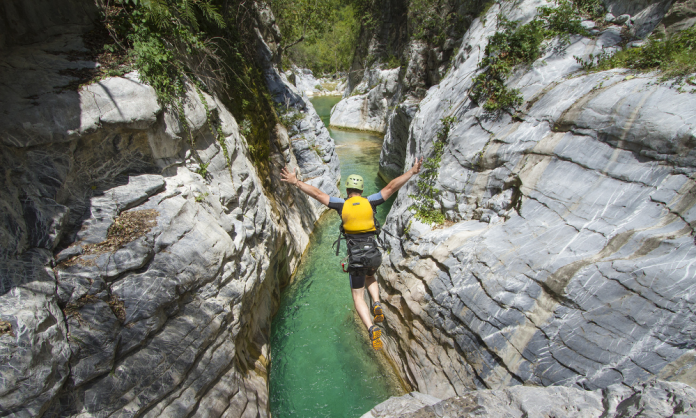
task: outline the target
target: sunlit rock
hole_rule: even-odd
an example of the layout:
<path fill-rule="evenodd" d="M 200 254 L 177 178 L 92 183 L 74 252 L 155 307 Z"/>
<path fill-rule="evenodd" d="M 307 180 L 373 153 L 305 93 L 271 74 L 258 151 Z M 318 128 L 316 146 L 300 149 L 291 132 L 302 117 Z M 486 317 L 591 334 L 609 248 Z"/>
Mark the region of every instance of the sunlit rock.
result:
<path fill-rule="evenodd" d="M 392 166 L 405 155 L 402 167 L 411 167 L 416 157 L 431 157 L 433 143 L 447 117 L 454 117 L 438 171 L 435 200 L 449 221 L 439 228 L 416 221 L 412 209 L 417 179 L 402 188 L 386 223 L 389 259 L 378 272 L 387 311 L 386 347 L 407 380 L 421 392 L 444 399 L 475 389 L 493 389 L 517 385 L 559 385 L 593 389 L 619 384 L 633 385 L 659 375 L 693 385 L 693 341 L 696 318 L 691 310 L 694 281 L 694 219 L 696 163 L 694 153 L 696 96 L 650 74 L 636 74 L 620 69 L 586 74 L 577 60 L 618 48 L 623 35 L 619 26 L 608 26 L 592 40 L 576 35 L 560 50 L 551 45 L 537 61 L 514 72 L 507 85 L 520 90 L 525 100 L 517 113 L 486 114 L 468 95 L 488 38 L 495 32 L 497 13 L 523 23 L 534 18 L 538 1 L 494 5 L 484 18 L 473 22 L 446 77 L 424 97 L 410 123 L 407 140 L 390 140 L 391 146 L 404 143 L 404 150 L 383 149 L 382 160 Z M 653 5 L 628 11 L 615 7 L 614 13 L 645 17 L 635 27 L 655 27 L 665 11 Z M 396 117 L 394 131 L 403 131 Z"/>

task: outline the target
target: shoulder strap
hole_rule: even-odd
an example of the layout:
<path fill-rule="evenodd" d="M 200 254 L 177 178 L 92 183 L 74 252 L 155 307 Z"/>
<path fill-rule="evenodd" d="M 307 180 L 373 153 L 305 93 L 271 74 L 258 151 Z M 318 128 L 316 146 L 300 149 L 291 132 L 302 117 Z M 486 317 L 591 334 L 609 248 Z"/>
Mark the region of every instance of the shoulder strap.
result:
<path fill-rule="evenodd" d="M 381 248 L 384 248 L 380 235 L 382 231 L 381 226 L 379 222 L 376 217 L 377 210 L 376 206 L 372 206 L 373 210 L 373 219 L 375 227 L 375 238 L 378 244 Z"/>
<path fill-rule="evenodd" d="M 340 244 L 341 239 L 346 239 L 344 230 L 343 225 L 339 225 L 339 235 L 337 240 L 333 243 L 332 248 L 336 246 L 336 256 L 339 256 Z"/>

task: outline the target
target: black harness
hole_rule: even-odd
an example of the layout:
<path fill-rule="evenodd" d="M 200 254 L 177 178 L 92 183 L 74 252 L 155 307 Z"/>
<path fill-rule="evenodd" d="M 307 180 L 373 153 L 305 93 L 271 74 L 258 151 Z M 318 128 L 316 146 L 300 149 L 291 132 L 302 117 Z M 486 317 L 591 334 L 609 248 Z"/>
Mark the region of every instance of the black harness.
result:
<path fill-rule="evenodd" d="M 336 256 L 339 256 L 340 247 L 340 243 L 342 239 L 346 241 L 347 251 L 347 256 L 341 263 L 344 272 L 359 275 L 367 275 L 369 271 L 374 271 L 381 265 L 382 259 L 382 254 L 378 248 L 383 248 L 379 236 L 381 229 L 380 225 L 376 218 L 376 212 L 373 217 L 376 230 L 371 232 L 359 234 L 346 234 L 342 223 L 339 228 L 339 238 L 333 243 L 332 247 L 336 247 Z M 345 261 L 348 260 L 348 269 L 345 268 Z"/>

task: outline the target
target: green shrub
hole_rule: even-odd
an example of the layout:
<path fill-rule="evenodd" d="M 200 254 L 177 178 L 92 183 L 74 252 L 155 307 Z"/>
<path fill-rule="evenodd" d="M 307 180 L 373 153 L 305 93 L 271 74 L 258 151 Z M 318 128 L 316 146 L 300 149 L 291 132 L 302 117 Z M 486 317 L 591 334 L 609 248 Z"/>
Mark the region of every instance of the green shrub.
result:
<path fill-rule="evenodd" d="M 199 167 L 196 171 L 197 175 L 198 174 L 205 179 L 207 177 L 208 173 L 207 169 L 209 165 L 209 163 L 201 163 L 200 162 Z"/>
<path fill-rule="evenodd" d="M 566 45 L 570 42 L 569 38 L 571 34 L 577 34 L 585 36 L 590 36 L 589 32 L 583 27 L 580 12 L 577 6 L 573 2 L 566 0 L 557 0 L 555 8 L 544 6 L 538 8 L 538 15 L 536 19 L 542 21 L 545 38 L 559 37 L 562 46 Z"/>
<path fill-rule="evenodd" d="M 386 67 L 390 69 L 392 69 L 397 68 L 401 66 L 401 62 L 399 58 L 395 56 L 388 56 L 385 62 Z"/>
<path fill-rule="evenodd" d="M 294 108 L 289 108 L 281 104 L 275 104 L 275 110 L 278 117 L 281 123 L 287 128 L 291 127 L 304 118 L 304 114 L 298 111 L 294 110 Z"/>
<path fill-rule="evenodd" d="M 220 29 L 225 28 L 226 24 L 222 16 L 210 0 L 189 1 L 185 0 L 161 0 L 157 1 L 127 0 L 118 0 L 113 3 L 104 5 L 102 9 L 106 26 L 116 45 L 106 45 L 105 49 L 115 51 L 117 45 L 126 50 L 130 62 L 129 67 L 138 70 L 141 80 L 153 87 L 161 104 L 175 111 L 181 124 L 186 132 L 192 149 L 194 148 L 194 139 L 188 122 L 184 114 L 184 102 L 187 96 L 187 86 L 194 87 L 206 109 L 207 121 L 211 131 L 221 145 L 228 163 L 229 159 L 220 128 L 215 126 L 215 122 L 201 90 L 222 82 L 217 74 L 220 58 L 217 54 L 217 47 L 203 30 L 204 26 L 209 25 Z M 193 153 L 200 166 L 199 173 L 205 178 L 207 164 L 203 163 L 197 153 Z M 207 87 L 202 80 L 208 80 Z"/>
<path fill-rule="evenodd" d="M 455 14 L 444 15 L 449 7 L 447 0 L 411 0 L 408 8 L 410 33 L 413 38 L 421 40 L 427 40 L 429 43 L 440 46 L 444 43 L 446 37 L 445 30 L 453 17 L 455 19 Z"/>
<path fill-rule="evenodd" d="M 252 130 L 252 126 L 251 122 L 247 119 L 244 119 L 240 125 L 240 132 L 245 138 L 247 137 L 251 134 Z"/>
<path fill-rule="evenodd" d="M 606 10 L 601 0 L 573 0 L 573 2 L 582 15 L 586 16 L 593 19 L 601 18 L 605 15 Z"/>
<path fill-rule="evenodd" d="M 262 71 L 256 63 L 256 34 L 250 16 L 256 14 L 252 3 L 238 0 L 225 1 L 219 0 L 117 0 L 110 2 L 102 2 L 102 12 L 106 28 L 114 42 L 104 47 L 112 55 L 117 51 L 128 58 L 125 66 L 138 70 L 142 80 L 154 87 L 161 104 L 176 112 L 193 150 L 195 145 L 188 122 L 184 117 L 184 103 L 187 98 L 187 88 L 193 88 L 205 106 L 209 127 L 221 147 L 229 166 L 230 158 L 220 124 L 219 115 L 209 109 L 202 92 L 217 93 L 218 97 L 242 125 L 242 131 L 249 145 L 252 160 L 261 173 L 268 172 L 271 133 L 277 121 Z M 220 13 L 223 7 L 236 13 Z M 194 156 L 201 163 L 195 151 Z"/>
<path fill-rule="evenodd" d="M 571 34 L 590 35 L 581 25 L 581 12 L 574 3 L 567 0 L 557 0 L 555 8 L 545 6 L 538 8 L 538 15 L 530 22 L 521 26 L 516 22 L 512 22 L 500 16 L 498 20 L 498 30 L 490 38 L 485 50 L 485 55 L 478 67 L 485 70 L 474 78 L 469 94 L 471 100 L 482 106 L 487 113 L 496 115 L 503 111 L 514 109 L 522 104 L 523 100 L 519 90 L 509 88 L 504 84 L 517 65 L 531 64 L 543 54 L 545 41 L 555 37 L 559 37 L 560 47 L 567 45 Z"/>
<path fill-rule="evenodd" d="M 583 66 L 585 70 L 602 71 L 614 68 L 626 68 L 641 71 L 651 71 L 658 70 L 662 73 L 661 80 L 676 79 L 678 83 L 686 81 L 691 83 L 692 77 L 688 77 L 696 72 L 696 27 L 692 27 L 665 39 L 660 39 L 652 36 L 642 47 L 625 49 L 613 55 L 605 54 L 594 56 L 590 55 L 589 60 L 585 60 L 575 57 Z"/>
<path fill-rule="evenodd" d="M 476 103 L 482 105 L 486 112 L 493 113 L 517 107 L 524 101 L 518 89 L 508 89 L 505 83 L 515 66 L 519 64 L 533 62 L 542 54 L 541 45 L 545 38 L 545 32 L 542 21 L 538 19 L 520 27 L 515 23 L 500 16 L 499 21 L 499 30 L 490 38 L 485 50 L 485 55 L 478 67 L 485 69 L 482 73 L 475 77 L 469 93 L 470 98 Z"/>
<path fill-rule="evenodd" d="M 217 54 L 217 46 L 205 32 L 203 27 L 210 26 L 222 29 L 227 25 L 212 0 L 160 0 L 156 1 L 128 0 L 118 0 L 111 4 L 107 4 L 102 10 L 107 28 L 118 46 L 128 50 L 134 68 L 138 70 L 140 77 L 154 88 L 161 103 L 176 108 L 185 95 L 186 81 L 199 84 L 204 75 L 214 74 L 220 59 Z"/>
<path fill-rule="evenodd" d="M 414 213 L 415 217 L 424 223 L 440 225 L 444 223 L 445 217 L 441 210 L 436 206 L 436 198 L 440 191 L 435 186 L 438 177 L 441 160 L 447 141 L 451 127 L 456 122 L 455 118 L 450 116 L 441 119 L 443 126 L 437 133 L 435 141 L 433 143 L 432 155 L 424 160 L 418 180 L 416 184 L 416 193 L 410 196 L 414 201 L 410 208 Z"/>

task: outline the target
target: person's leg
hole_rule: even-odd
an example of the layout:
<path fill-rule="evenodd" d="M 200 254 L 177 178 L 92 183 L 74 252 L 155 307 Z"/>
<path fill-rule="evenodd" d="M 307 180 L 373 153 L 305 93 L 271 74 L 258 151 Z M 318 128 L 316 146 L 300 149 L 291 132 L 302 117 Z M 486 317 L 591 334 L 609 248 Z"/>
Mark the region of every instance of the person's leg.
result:
<path fill-rule="evenodd" d="M 353 288 L 351 290 L 355 308 L 360 318 L 365 325 L 369 329 L 373 325 L 368 307 L 364 299 L 364 287 L 362 287 L 357 289 Z"/>
<path fill-rule="evenodd" d="M 351 274 L 350 277 L 351 290 L 355 309 L 368 331 L 372 348 L 376 350 L 381 350 L 383 346 L 381 339 L 381 329 L 373 324 L 371 318 L 370 313 L 364 298 L 365 284 L 366 275 L 357 275 L 355 276 Z"/>
<path fill-rule="evenodd" d="M 379 290 L 378 285 L 373 275 L 366 277 L 366 286 L 371 297 L 373 302 L 371 308 L 371 312 L 374 317 L 374 323 L 381 323 L 384 319 L 383 309 L 382 309 L 379 296 Z"/>
<path fill-rule="evenodd" d="M 379 290 L 377 282 L 374 276 L 374 275 L 370 276 L 367 276 L 365 281 L 366 285 L 366 287 L 370 295 L 373 302 L 378 302 L 380 301 L 379 296 Z"/>

